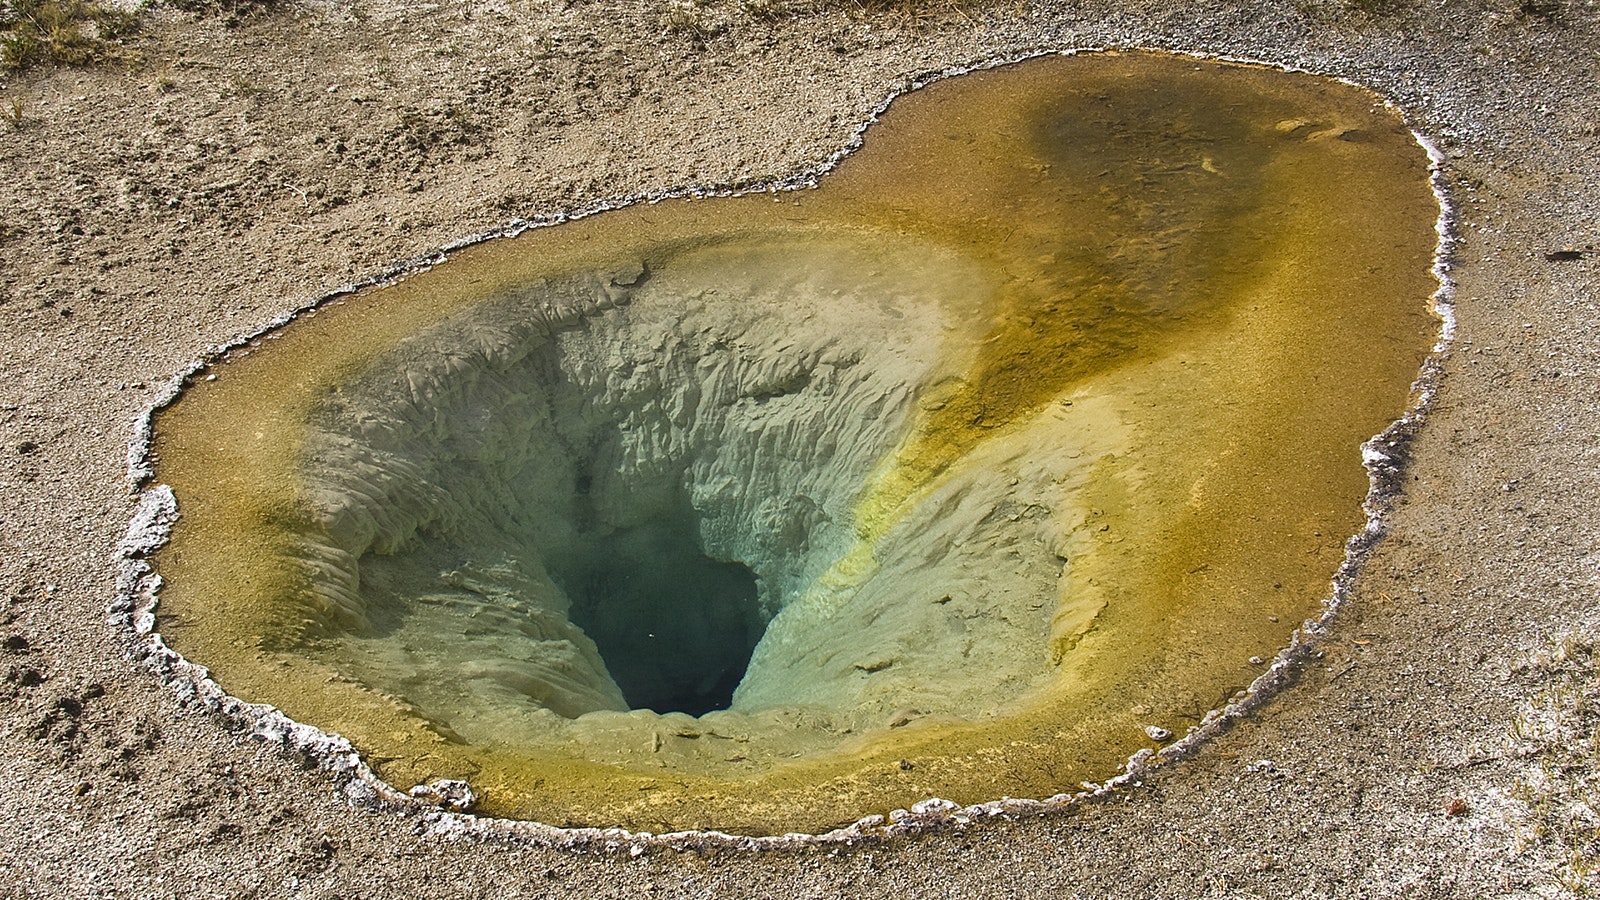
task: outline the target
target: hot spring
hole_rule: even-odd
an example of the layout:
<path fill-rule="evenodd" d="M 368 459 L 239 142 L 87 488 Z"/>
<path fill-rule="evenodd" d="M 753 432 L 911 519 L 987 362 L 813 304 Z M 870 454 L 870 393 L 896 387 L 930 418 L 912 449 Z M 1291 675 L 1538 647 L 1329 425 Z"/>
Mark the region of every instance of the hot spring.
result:
<path fill-rule="evenodd" d="M 1054 56 L 943 80 L 899 99 L 816 189 L 644 203 L 473 246 L 398 282 L 342 296 L 220 358 L 155 420 L 156 477 L 174 489 L 182 516 L 153 562 L 163 580 L 157 624 L 164 639 L 236 695 L 350 739 L 382 777 L 401 788 L 443 777 L 470 781 L 485 813 L 562 824 L 771 832 L 824 829 L 936 795 L 961 802 L 1052 794 L 1111 776 L 1156 726 L 1180 733 L 1255 678 L 1300 621 L 1318 613 L 1369 489 L 1359 445 L 1398 417 L 1439 326 L 1429 307 L 1437 214 L 1424 151 L 1396 115 L 1365 90 L 1323 78 L 1160 54 Z"/>

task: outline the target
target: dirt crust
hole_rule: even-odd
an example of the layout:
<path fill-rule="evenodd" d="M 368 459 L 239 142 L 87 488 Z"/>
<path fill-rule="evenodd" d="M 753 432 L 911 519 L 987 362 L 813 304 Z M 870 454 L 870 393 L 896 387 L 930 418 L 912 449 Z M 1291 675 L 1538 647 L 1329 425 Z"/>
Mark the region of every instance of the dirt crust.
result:
<path fill-rule="evenodd" d="M 1591 1 L 1443 4 L 1347 2 L 1196 8 L 1186 4 L 975 3 L 957 7 L 782 3 L 393 3 L 389 1 L 150 11 L 114 59 L 86 68 L 32 67 L 0 82 L 0 449 L 0 897 L 818 896 L 899 891 L 946 896 L 1560 896 L 1581 891 L 1600 857 L 1594 739 L 1600 684 L 1591 648 L 1600 620 L 1600 348 L 1596 312 L 1600 12 Z M 127 657 L 124 633 L 105 622 L 133 498 L 124 479 L 130 424 L 192 360 L 331 291 L 476 234 L 612 197 L 788 178 L 826 162 L 885 98 L 930 72 L 1032 49 L 1147 46 L 1258 59 L 1349 78 L 1384 93 L 1444 151 L 1444 185 L 1458 213 L 1456 344 L 1442 359 L 1431 414 L 1411 443 L 1387 530 L 1296 683 L 1191 757 L 1069 810 L 780 854 L 651 847 L 640 853 L 580 854 L 437 828 L 438 817 L 353 806 L 332 778 L 184 700 Z"/>

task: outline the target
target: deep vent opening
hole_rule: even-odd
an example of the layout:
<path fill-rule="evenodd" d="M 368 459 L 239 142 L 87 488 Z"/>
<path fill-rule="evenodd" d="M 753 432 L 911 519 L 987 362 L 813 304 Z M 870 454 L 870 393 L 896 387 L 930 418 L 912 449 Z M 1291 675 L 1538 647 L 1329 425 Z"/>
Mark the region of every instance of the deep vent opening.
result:
<path fill-rule="evenodd" d="M 757 578 L 746 565 L 709 558 L 701 544 L 695 513 L 684 503 L 682 508 L 630 527 L 585 536 L 584 551 L 562 561 L 551 561 L 551 577 L 571 601 L 570 618 L 594 641 L 612 677 L 631 708 L 699 715 L 728 708 L 768 622 L 760 607 Z"/>

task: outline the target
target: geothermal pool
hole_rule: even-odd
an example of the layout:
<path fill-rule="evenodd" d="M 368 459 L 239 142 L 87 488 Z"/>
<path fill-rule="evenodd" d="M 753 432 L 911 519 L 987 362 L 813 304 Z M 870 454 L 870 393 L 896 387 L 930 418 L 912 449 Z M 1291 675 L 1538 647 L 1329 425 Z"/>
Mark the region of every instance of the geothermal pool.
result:
<path fill-rule="evenodd" d="M 824 829 L 935 796 L 962 802 L 1052 794 L 1111 776 L 1156 726 L 1180 733 L 1253 680 L 1302 619 L 1318 614 L 1369 486 L 1358 447 L 1400 415 L 1439 325 L 1429 309 L 1437 211 L 1425 154 L 1402 122 L 1367 91 L 1318 77 L 1161 54 L 1053 56 L 947 79 L 899 98 L 816 189 L 644 203 L 473 246 L 398 282 L 342 296 L 220 358 L 155 420 L 156 478 L 174 488 L 182 515 L 153 564 L 163 579 L 157 625 L 164 639 L 235 695 L 350 739 L 381 777 L 402 788 L 443 777 L 470 781 L 486 813 L 566 824 L 765 833 Z"/>

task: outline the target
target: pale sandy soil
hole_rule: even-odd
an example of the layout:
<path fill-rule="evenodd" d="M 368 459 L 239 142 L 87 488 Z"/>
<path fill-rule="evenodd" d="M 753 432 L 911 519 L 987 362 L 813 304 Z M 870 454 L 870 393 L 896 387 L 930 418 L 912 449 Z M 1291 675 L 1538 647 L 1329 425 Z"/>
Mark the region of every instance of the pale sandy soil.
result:
<path fill-rule="evenodd" d="M 1408 4 L 1374 12 L 1334 3 L 1228 6 L 1014 3 L 911 20 L 839 7 L 757 17 L 784 4 L 294 3 L 234 17 L 158 11 L 122 63 L 3 76 L 0 97 L 23 101 L 21 126 L 0 122 L 0 884 L 0 897 L 913 896 L 1346 897 L 1560 896 L 1580 889 L 1596 845 L 1592 696 L 1598 692 L 1584 638 L 1600 628 L 1600 328 L 1595 287 L 1600 226 L 1600 10 L 1588 2 Z M 826 160 L 883 99 L 919 74 L 1026 49 L 1095 45 L 1162 47 L 1255 58 L 1353 78 L 1386 94 L 1448 154 L 1444 180 L 1460 214 L 1454 263 L 1460 328 L 1382 542 L 1317 659 L 1285 693 L 1195 756 L 1119 793 L 1060 814 L 846 848 L 775 854 L 651 850 L 636 859 L 431 836 L 416 817 L 351 809 L 329 778 L 193 709 L 123 656 L 123 636 L 104 622 L 114 583 L 113 553 L 132 511 L 123 464 L 131 420 L 189 360 L 330 290 L 506 222 L 616 195 L 786 176 Z M 1546 259 L 1565 246 L 1586 252 L 1578 259 Z"/>

